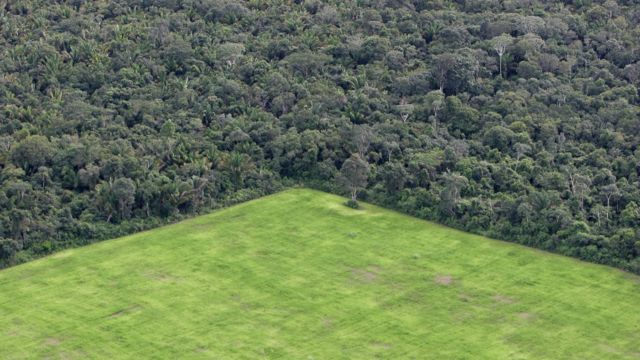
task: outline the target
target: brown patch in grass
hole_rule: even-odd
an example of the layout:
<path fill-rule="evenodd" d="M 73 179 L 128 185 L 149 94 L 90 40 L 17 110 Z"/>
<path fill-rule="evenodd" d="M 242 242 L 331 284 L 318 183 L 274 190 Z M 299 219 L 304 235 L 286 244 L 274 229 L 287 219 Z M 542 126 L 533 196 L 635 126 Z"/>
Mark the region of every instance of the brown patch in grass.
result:
<path fill-rule="evenodd" d="M 435 280 L 436 283 L 440 285 L 444 285 L 447 286 L 452 284 L 454 279 L 453 278 L 452 276 L 448 275 L 436 275 Z"/>
<path fill-rule="evenodd" d="M 518 317 L 523 320 L 531 320 L 535 319 L 535 314 L 528 312 L 521 312 L 517 314 Z"/>
<path fill-rule="evenodd" d="M 197 353 L 203 353 L 208 351 L 208 348 L 207 348 L 203 346 L 198 346 L 194 351 Z"/>
<path fill-rule="evenodd" d="M 474 313 L 471 311 L 457 311 L 453 316 L 453 318 L 456 322 L 461 323 L 465 323 L 474 318 Z"/>
<path fill-rule="evenodd" d="M 63 351 L 60 355 L 60 359 L 67 360 L 71 359 L 75 359 L 76 357 L 70 353 L 64 352 Z"/>
<path fill-rule="evenodd" d="M 405 293 L 403 297 L 404 301 L 417 304 L 426 305 L 427 301 L 427 294 L 423 291 L 416 289 L 415 290 L 411 290 Z M 391 308 L 395 307 L 394 306 L 392 303 L 387 307 Z"/>
<path fill-rule="evenodd" d="M 495 302 L 503 304 L 511 304 L 515 303 L 515 299 L 512 298 L 507 296 L 498 294 L 499 295 L 494 296 L 493 299 Z"/>
<path fill-rule="evenodd" d="M 352 278 L 359 282 L 364 283 L 373 283 L 377 281 L 381 269 L 377 266 L 371 265 L 364 268 L 357 268 L 351 270 Z"/>
<path fill-rule="evenodd" d="M 54 337 L 50 337 L 44 340 L 44 345 L 49 346 L 57 346 L 61 344 L 62 342 L 62 340 L 58 338 Z"/>
<path fill-rule="evenodd" d="M 333 319 L 328 317 L 324 317 L 322 320 L 322 325 L 325 329 L 329 329 L 333 328 L 334 324 L 334 323 Z"/>
<path fill-rule="evenodd" d="M 374 348 L 383 350 L 387 350 L 392 348 L 392 345 L 388 343 L 382 342 L 372 342 L 371 345 Z"/>
<path fill-rule="evenodd" d="M 253 306 L 249 303 L 244 301 L 242 297 L 238 294 L 233 294 L 235 295 L 232 295 L 231 299 L 235 302 L 244 310 L 250 310 L 252 307 Z"/>
<path fill-rule="evenodd" d="M 635 358 L 640 359 L 640 352 L 634 351 L 628 351 L 619 349 L 608 344 L 601 343 L 597 345 L 601 350 L 611 354 L 616 354 L 617 357 L 622 357 L 622 355 L 628 355 L 632 358 Z"/>
<path fill-rule="evenodd" d="M 148 272 L 144 275 L 149 279 L 150 279 L 161 282 L 176 282 L 180 280 L 180 278 L 167 273 L 156 271 L 150 271 L 152 272 Z"/>
<path fill-rule="evenodd" d="M 617 349 L 607 344 L 599 344 L 598 347 L 602 350 L 608 353 L 611 353 L 620 354 L 620 351 Z"/>

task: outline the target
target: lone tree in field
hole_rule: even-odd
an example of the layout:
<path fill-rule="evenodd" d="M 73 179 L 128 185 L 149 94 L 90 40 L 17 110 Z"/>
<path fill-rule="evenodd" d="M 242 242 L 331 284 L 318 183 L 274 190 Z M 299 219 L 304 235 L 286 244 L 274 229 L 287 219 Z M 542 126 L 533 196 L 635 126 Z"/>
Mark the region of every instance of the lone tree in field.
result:
<path fill-rule="evenodd" d="M 344 162 L 340 170 L 340 173 L 338 177 L 338 183 L 351 193 L 351 201 L 356 202 L 357 200 L 357 192 L 361 189 L 366 187 L 370 169 L 369 164 L 358 154 L 356 153 L 351 155 L 351 157 Z"/>

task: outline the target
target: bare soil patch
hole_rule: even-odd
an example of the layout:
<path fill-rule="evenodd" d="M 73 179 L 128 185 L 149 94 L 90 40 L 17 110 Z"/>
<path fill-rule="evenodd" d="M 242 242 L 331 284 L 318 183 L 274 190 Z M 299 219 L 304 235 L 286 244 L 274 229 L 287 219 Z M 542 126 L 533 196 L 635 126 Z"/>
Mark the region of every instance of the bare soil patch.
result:
<path fill-rule="evenodd" d="M 54 337 L 50 337 L 46 339 L 45 338 L 44 344 L 48 346 L 57 346 L 61 344 L 62 342 L 62 340 L 58 338 Z"/>
<path fill-rule="evenodd" d="M 534 314 L 530 312 L 521 312 L 517 314 L 518 317 L 523 320 L 532 320 L 535 318 L 535 314 Z"/>
<path fill-rule="evenodd" d="M 388 343 L 382 342 L 375 342 L 371 343 L 371 346 L 377 349 L 387 350 L 393 347 L 392 346 L 392 345 Z"/>
<path fill-rule="evenodd" d="M 377 281 L 381 270 L 378 266 L 374 265 L 370 265 L 365 268 L 356 268 L 351 270 L 352 278 L 357 281 L 363 283 L 373 283 Z"/>
<path fill-rule="evenodd" d="M 440 285 L 443 285 L 447 286 L 452 284 L 454 279 L 453 278 L 452 276 L 448 275 L 444 275 L 438 274 L 440 275 L 436 275 L 435 280 L 436 283 Z"/>
<path fill-rule="evenodd" d="M 163 282 L 175 282 L 180 280 L 180 278 L 170 274 L 162 272 L 154 271 L 145 274 L 145 278 L 146 277 L 153 280 Z"/>
<path fill-rule="evenodd" d="M 511 304 L 515 303 L 515 299 L 514 299 L 511 297 L 499 294 L 495 296 L 494 295 L 493 299 L 495 302 L 503 304 Z"/>
<path fill-rule="evenodd" d="M 251 303 L 247 302 L 245 302 L 243 298 L 239 295 L 237 294 L 233 294 L 235 295 L 232 295 L 231 299 L 240 306 L 241 309 L 246 310 L 250 310 L 252 307 Z"/>
<path fill-rule="evenodd" d="M 322 324 L 324 328 L 328 329 L 333 328 L 334 324 L 334 322 L 332 318 L 328 317 L 324 317 L 322 320 Z"/>

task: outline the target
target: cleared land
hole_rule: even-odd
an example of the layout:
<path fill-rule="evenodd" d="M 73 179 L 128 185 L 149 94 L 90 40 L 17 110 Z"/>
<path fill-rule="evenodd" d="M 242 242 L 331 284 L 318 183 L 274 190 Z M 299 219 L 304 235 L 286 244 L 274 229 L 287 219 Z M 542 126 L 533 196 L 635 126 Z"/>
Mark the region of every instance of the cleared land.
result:
<path fill-rule="evenodd" d="M 369 359 L 378 357 L 393 359 L 640 359 L 640 278 L 619 271 L 469 234 L 368 205 L 359 211 L 342 206 L 343 198 L 315 191 L 295 189 L 162 228 L 69 251 L 0 272 L 0 359 L 72 358 L 216 358 Z"/>

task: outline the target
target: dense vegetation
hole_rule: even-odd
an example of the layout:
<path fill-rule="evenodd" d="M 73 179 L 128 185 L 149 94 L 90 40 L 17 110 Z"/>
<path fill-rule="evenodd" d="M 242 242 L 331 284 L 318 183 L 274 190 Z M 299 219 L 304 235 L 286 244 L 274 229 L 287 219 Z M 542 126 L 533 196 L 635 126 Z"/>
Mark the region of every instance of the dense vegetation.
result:
<path fill-rule="evenodd" d="M 423 359 L 575 359 L 638 359 L 640 339 L 640 277 L 608 268 L 473 235 L 365 204 L 357 211 L 343 206 L 341 197 L 304 189 L 294 189 L 164 227 L 77 249 L 69 250 L 0 272 L 0 359 L 141 359 Z"/>
<path fill-rule="evenodd" d="M 297 182 L 328 190 L 356 194 L 366 200 L 467 230 L 629 270 L 640 273 L 640 126 L 637 88 L 640 80 L 640 8 L 635 1 L 446 0 L 270 1 L 192 0 L 62 1 L 24 0 L 0 2 L 0 264 L 6 266 L 59 249 L 153 226 L 189 214 L 268 193 Z M 340 170 L 355 172 L 355 181 L 341 181 Z"/>

